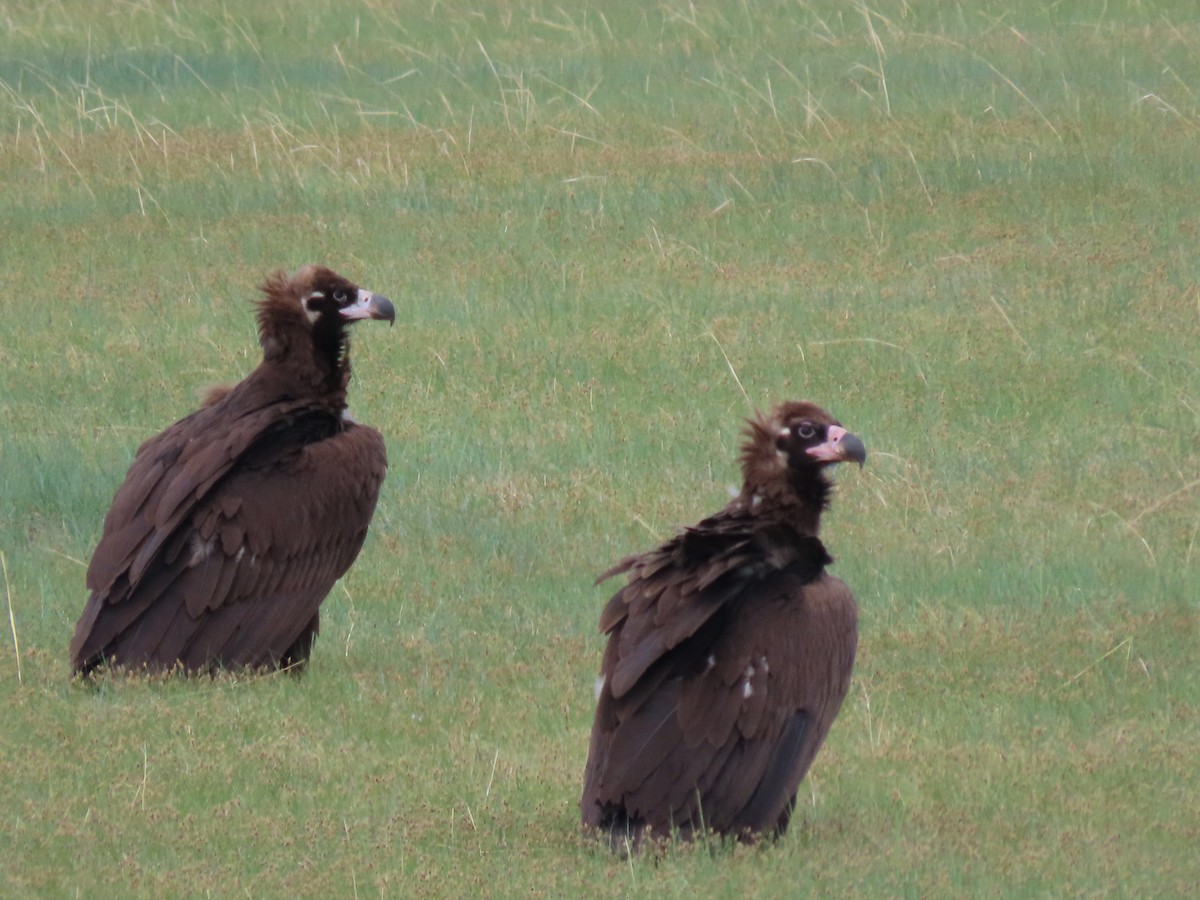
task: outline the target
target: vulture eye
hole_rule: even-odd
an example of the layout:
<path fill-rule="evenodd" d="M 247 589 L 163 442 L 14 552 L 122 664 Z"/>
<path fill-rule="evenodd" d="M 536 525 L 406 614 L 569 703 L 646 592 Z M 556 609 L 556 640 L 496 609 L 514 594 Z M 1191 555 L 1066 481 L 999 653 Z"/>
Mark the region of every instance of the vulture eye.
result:
<path fill-rule="evenodd" d="M 348 296 L 346 292 L 342 290 L 338 290 L 333 293 L 333 300 L 340 305 L 343 305 L 347 302 Z"/>
<path fill-rule="evenodd" d="M 807 440 L 812 438 L 817 434 L 815 427 L 810 423 L 806 421 L 796 427 L 796 434 L 802 439 Z"/>

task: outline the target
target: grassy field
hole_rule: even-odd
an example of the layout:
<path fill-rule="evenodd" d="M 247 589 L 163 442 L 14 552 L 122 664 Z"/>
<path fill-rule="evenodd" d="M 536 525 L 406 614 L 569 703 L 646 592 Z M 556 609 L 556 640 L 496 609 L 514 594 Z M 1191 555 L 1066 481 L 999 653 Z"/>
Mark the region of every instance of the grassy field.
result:
<path fill-rule="evenodd" d="M 1189 3 L 904 2 L 391 4 L 312 0 L 289 4 L 20 2 L 0 20 L 0 541 L 6 609 L 0 615 L 0 887 L 4 896 L 766 896 L 1191 895 L 1200 881 L 1200 627 L 1200 26 Z M 622 862 L 579 837 L 577 807 L 600 650 L 598 571 L 724 504 L 744 415 L 790 397 L 817 400 L 867 441 L 867 469 L 844 472 L 824 537 L 860 601 L 862 634 L 853 692 L 808 780 L 789 836 L 772 848 L 696 846 Z M 365 552 L 326 603 L 322 635 L 307 675 L 198 682 L 71 684 L 65 648 L 84 601 L 83 574 L 105 511 L 140 441 L 191 410 L 204 386 L 242 376 L 258 361 L 250 302 L 267 271 L 321 261 L 397 301 L 398 327 L 358 333 L 352 412 L 387 436 L 392 464 Z"/>

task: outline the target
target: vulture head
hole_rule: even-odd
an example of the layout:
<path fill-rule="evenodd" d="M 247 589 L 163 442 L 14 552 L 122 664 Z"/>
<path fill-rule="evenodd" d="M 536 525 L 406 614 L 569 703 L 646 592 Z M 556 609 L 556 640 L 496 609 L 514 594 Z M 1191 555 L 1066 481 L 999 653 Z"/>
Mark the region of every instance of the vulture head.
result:
<path fill-rule="evenodd" d="M 268 278 L 260 288 L 264 296 L 259 302 L 258 315 L 259 336 L 266 362 L 293 363 L 307 368 L 315 364 L 326 381 L 344 384 L 349 375 L 347 326 L 356 321 L 365 319 L 384 320 L 394 324 L 396 310 L 388 298 L 363 289 L 324 266 L 307 265 L 290 276 L 280 271 Z"/>
<path fill-rule="evenodd" d="M 759 415 L 749 420 L 741 456 L 744 480 L 742 497 L 756 507 L 767 501 L 789 506 L 797 500 L 819 514 L 827 505 L 831 487 L 823 472 L 830 466 L 842 462 L 866 463 L 866 449 L 862 440 L 848 431 L 826 411 L 809 402 L 791 401 L 778 406 L 768 415 Z"/>

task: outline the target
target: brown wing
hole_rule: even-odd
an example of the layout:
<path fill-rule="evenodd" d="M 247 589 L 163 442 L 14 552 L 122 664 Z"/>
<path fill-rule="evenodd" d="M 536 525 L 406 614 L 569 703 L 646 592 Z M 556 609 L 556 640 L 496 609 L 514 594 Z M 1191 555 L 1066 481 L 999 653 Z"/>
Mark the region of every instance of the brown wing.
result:
<path fill-rule="evenodd" d="M 231 403 L 204 407 L 142 444 L 106 516 L 102 535 L 89 567 L 86 580 L 89 590 L 107 595 L 112 603 L 122 599 L 122 579 L 126 590 L 138 582 L 167 539 L 190 512 L 255 444 L 289 424 L 294 416 L 304 411 L 305 404 L 298 402 L 243 408 Z"/>
<path fill-rule="evenodd" d="M 648 828 L 663 836 L 675 828 L 686 833 L 701 825 L 726 834 L 785 828 L 796 790 L 826 735 L 848 688 L 856 643 L 856 612 L 852 595 L 841 581 L 823 573 L 826 553 L 816 538 L 804 538 L 784 569 L 767 564 L 762 544 L 745 535 L 739 540 L 735 523 L 722 523 L 724 535 L 708 533 L 707 566 L 682 566 L 686 556 L 670 544 L 648 556 L 618 564 L 634 571 L 630 583 L 611 600 L 601 624 L 612 630 L 604 657 L 601 689 L 586 771 L 582 807 L 584 823 L 621 832 Z M 724 552 L 711 552 L 721 540 Z"/>
<path fill-rule="evenodd" d="M 280 664 L 305 658 L 317 625 L 317 609 L 337 578 L 350 566 L 363 543 L 387 464 L 383 438 L 372 429 L 340 423 L 333 415 L 293 409 L 284 416 L 261 411 L 206 433 L 202 426 L 207 407 L 143 445 L 115 501 L 88 573 L 89 599 L 71 645 L 74 668 L 85 672 L 104 662 L 163 670 L 181 663 L 185 670 Z"/>

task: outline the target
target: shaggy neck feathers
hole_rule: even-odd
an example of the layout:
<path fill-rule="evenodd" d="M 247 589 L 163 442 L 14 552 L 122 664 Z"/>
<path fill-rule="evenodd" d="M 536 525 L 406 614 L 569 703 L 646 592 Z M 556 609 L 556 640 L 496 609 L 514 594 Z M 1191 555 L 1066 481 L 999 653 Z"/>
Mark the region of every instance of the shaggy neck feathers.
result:
<path fill-rule="evenodd" d="M 264 355 L 264 366 L 281 367 L 288 371 L 287 377 L 293 384 L 309 386 L 315 395 L 336 395 L 339 406 L 344 406 L 345 391 L 350 378 L 349 339 L 343 322 L 336 318 L 322 315 L 311 321 L 303 305 L 303 299 L 291 281 L 280 274 L 270 277 L 262 287 L 264 297 L 259 301 L 257 313 L 259 336 Z"/>
<path fill-rule="evenodd" d="M 821 514 L 829 505 L 832 486 L 823 474 L 822 467 L 804 459 L 791 459 L 776 448 L 776 427 L 770 420 L 759 416 L 749 420 L 741 455 L 744 485 L 734 504 L 745 505 L 761 520 L 786 522 L 802 534 L 818 536 Z"/>

